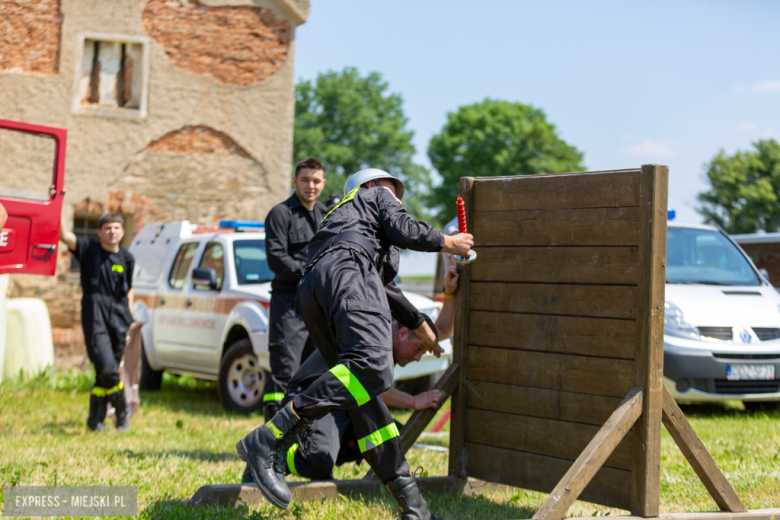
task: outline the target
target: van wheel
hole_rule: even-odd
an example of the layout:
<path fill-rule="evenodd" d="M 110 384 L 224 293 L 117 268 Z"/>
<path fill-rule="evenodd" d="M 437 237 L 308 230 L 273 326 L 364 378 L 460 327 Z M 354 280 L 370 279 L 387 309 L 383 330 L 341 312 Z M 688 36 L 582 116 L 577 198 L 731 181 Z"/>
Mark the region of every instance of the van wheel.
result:
<path fill-rule="evenodd" d="M 139 385 L 139 390 L 150 391 L 155 391 L 161 388 L 164 370 L 155 370 L 149 365 L 145 349 L 142 343 L 141 360 L 141 371 Z"/>
<path fill-rule="evenodd" d="M 260 367 L 249 339 L 243 339 L 236 342 L 229 347 L 221 363 L 218 382 L 218 390 L 221 401 L 225 409 L 247 414 L 261 409 L 263 405 L 263 393 L 266 380 L 266 372 Z"/>

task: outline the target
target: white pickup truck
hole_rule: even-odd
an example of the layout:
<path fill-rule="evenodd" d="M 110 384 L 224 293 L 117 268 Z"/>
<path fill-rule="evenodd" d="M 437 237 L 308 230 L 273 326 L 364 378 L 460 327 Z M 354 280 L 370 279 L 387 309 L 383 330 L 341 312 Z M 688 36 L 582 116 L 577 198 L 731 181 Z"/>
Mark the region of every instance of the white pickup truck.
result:
<path fill-rule="evenodd" d="M 220 398 L 226 409 L 247 413 L 261 408 L 263 391 L 269 367 L 268 352 L 268 316 L 272 274 L 266 262 L 265 237 L 262 223 L 247 221 L 222 221 L 219 227 L 195 226 L 186 221 L 157 225 L 146 225 L 133 240 L 130 250 L 136 260 L 133 281 L 135 299 L 133 311 L 135 320 L 146 322 L 142 329 L 143 347 L 140 387 L 146 391 L 161 387 L 163 371 L 217 381 Z M 395 368 L 396 381 L 432 375 L 446 369 L 450 362 L 452 350 L 450 341 L 442 341 L 444 352 L 439 359 L 428 353 L 417 363 Z M 405 296 L 421 311 L 435 320 L 442 303 L 406 291 Z"/>

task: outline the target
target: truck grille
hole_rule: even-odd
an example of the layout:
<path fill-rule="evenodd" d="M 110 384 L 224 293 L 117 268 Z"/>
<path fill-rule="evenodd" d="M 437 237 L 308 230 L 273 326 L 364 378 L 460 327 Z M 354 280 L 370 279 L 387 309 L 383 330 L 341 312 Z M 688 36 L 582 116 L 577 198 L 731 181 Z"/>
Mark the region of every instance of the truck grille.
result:
<path fill-rule="evenodd" d="M 702 336 L 704 336 L 722 340 L 731 340 L 733 336 L 731 327 L 698 327 L 699 330 Z"/>
<path fill-rule="evenodd" d="M 758 337 L 761 341 L 765 341 L 777 339 L 780 339 L 780 328 L 761 328 L 753 327 L 753 330 Z"/>

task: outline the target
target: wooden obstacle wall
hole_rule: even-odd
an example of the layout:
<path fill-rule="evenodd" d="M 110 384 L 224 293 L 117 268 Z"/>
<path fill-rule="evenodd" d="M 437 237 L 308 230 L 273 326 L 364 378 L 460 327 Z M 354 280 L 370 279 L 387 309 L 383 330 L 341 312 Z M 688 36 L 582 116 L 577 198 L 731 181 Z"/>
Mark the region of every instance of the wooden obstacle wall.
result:
<path fill-rule="evenodd" d="M 663 304 L 668 168 L 654 165 L 633 170 L 501 178 L 462 178 L 461 195 L 466 202 L 469 231 L 474 234 L 478 260 L 462 271 L 455 341 L 455 362 L 461 366 L 459 389 L 454 396 L 450 467 L 452 475 L 480 479 L 550 493 L 635 386 L 642 391 L 634 414 L 643 417 L 615 448 L 579 497 L 584 500 L 629 510 L 643 516 L 657 516 L 660 452 L 663 344 Z M 655 489 L 656 496 L 647 496 L 647 489 Z"/>

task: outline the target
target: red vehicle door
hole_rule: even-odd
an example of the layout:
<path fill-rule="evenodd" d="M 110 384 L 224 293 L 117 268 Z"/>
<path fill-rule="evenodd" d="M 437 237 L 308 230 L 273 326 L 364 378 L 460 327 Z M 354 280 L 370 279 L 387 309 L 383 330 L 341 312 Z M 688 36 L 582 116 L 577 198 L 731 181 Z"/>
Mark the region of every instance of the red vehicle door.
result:
<path fill-rule="evenodd" d="M 64 171 L 66 147 L 66 129 L 56 128 L 0 119 L 0 201 L 8 214 L 8 219 L 0 234 L 0 273 L 21 273 L 55 275 L 64 183 Z"/>

